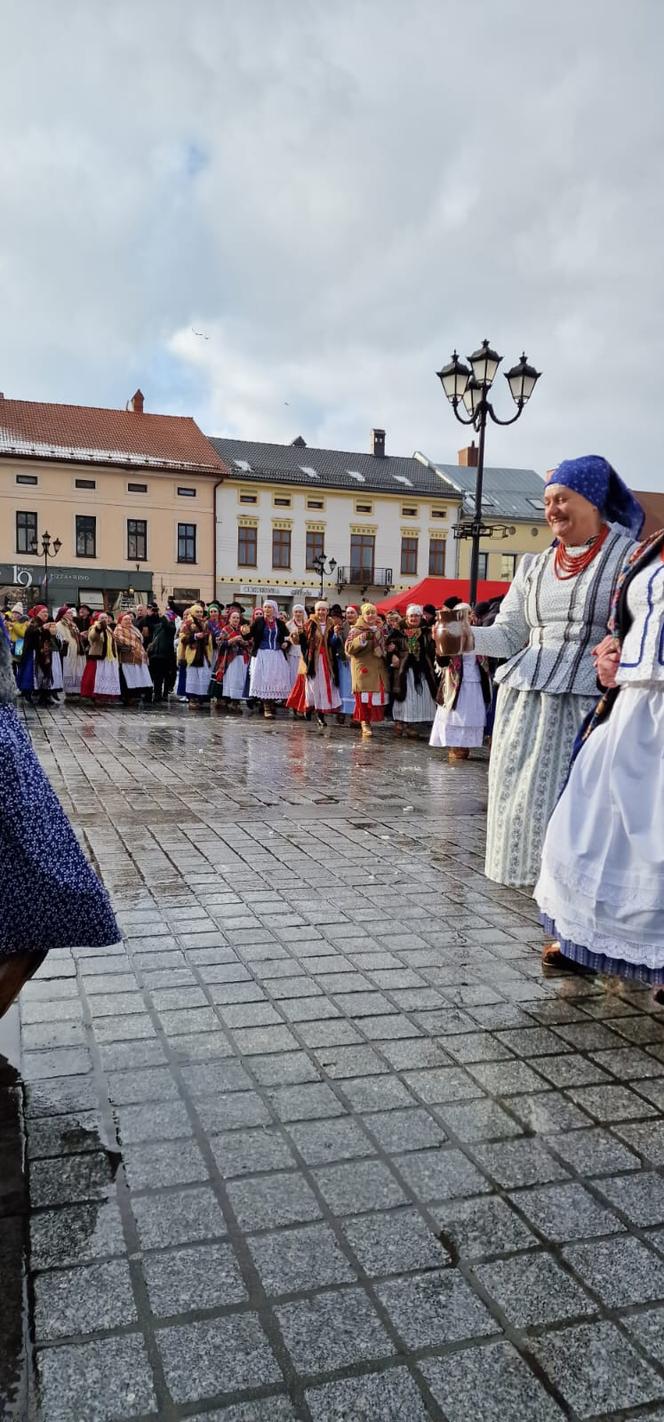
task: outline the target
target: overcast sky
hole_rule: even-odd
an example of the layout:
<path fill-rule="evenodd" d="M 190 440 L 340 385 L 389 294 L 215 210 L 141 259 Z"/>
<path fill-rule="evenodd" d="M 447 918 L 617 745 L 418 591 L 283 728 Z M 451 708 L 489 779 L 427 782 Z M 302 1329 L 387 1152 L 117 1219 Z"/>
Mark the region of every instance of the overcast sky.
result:
<path fill-rule="evenodd" d="M 465 439 L 433 375 L 456 345 L 465 356 L 487 335 L 510 365 L 524 348 L 543 376 L 530 406 L 514 429 L 490 431 L 487 461 L 546 470 L 563 457 L 600 451 L 636 486 L 664 489 L 662 419 L 664 255 L 664 2 L 652 0 L 312 0 L 3 0 L 0 64 L 0 390 L 16 398 L 121 406 L 140 383 L 149 410 L 193 414 L 209 434 L 282 441 L 301 433 L 309 443 L 365 450 L 373 424 L 386 427 L 388 452 L 406 454 L 417 448 L 449 462 Z M 496 407 L 503 416 L 513 409 L 505 380 L 497 379 Z"/>

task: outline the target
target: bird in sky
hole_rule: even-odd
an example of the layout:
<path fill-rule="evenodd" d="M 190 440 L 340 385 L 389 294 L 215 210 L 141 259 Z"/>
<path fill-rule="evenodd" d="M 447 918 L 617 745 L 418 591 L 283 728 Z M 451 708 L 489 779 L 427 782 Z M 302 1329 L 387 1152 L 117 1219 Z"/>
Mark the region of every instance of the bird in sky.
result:
<path fill-rule="evenodd" d="M 191 328 L 193 334 L 200 338 L 204 339 L 205 341 L 209 341 L 209 336 L 202 332 L 195 330 L 195 328 Z"/>

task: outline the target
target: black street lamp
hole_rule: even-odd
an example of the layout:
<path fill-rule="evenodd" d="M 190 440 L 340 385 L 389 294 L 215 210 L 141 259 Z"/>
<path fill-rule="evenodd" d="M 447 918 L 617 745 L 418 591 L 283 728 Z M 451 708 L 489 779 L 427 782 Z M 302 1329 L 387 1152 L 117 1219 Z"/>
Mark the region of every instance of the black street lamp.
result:
<path fill-rule="evenodd" d="M 48 569 L 49 559 L 57 556 L 62 546 L 61 541 L 57 538 L 52 541 L 49 533 L 46 530 L 41 536 L 41 550 L 44 560 L 44 603 L 48 608 L 49 571 Z M 31 544 L 30 551 L 34 554 L 39 553 L 39 545 L 36 539 Z"/>
<path fill-rule="evenodd" d="M 324 594 L 324 581 L 325 577 L 332 574 L 337 566 L 337 561 L 333 558 L 326 560 L 324 554 L 320 554 L 312 559 L 312 567 L 318 574 L 320 578 L 320 599 L 323 600 Z"/>
<path fill-rule="evenodd" d="M 480 542 L 482 537 L 490 537 L 497 533 L 507 536 L 509 526 L 497 524 L 484 524 L 482 520 L 482 503 L 486 423 L 489 416 L 497 425 L 509 425 L 519 419 L 532 394 L 540 375 L 528 362 L 525 353 L 506 375 L 512 397 L 517 407 L 516 415 L 502 420 L 496 415 L 488 396 L 502 358 L 490 346 L 488 341 L 484 340 L 478 350 L 469 357 L 469 366 L 460 360 L 455 349 L 450 362 L 437 373 L 457 420 L 462 424 L 473 427 L 479 433 L 479 443 L 473 518 L 455 526 L 455 537 L 472 539 L 469 600 L 472 606 L 476 601 L 478 577 Z M 462 404 L 467 413 L 468 419 L 459 411 Z"/>

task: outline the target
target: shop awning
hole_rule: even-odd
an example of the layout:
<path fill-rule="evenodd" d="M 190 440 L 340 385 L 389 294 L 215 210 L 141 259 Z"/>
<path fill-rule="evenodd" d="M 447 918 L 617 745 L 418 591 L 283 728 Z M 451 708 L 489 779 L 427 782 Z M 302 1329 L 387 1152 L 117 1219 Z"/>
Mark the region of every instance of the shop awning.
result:
<path fill-rule="evenodd" d="M 431 604 L 438 609 L 448 597 L 455 596 L 467 601 L 469 590 L 469 579 L 455 579 L 428 577 L 409 589 L 394 594 L 376 604 L 380 612 L 404 611 L 410 603 Z M 510 588 L 510 582 L 483 580 L 478 583 L 477 602 L 489 601 L 504 596 Z"/>

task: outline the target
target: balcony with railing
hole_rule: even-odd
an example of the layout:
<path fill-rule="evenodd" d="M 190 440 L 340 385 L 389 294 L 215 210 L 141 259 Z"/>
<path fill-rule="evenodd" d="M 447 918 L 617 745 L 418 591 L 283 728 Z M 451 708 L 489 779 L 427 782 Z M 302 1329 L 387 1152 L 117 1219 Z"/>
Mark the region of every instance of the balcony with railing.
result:
<path fill-rule="evenodd" d="M 393 568 L 363 567 L 359 565 L 337 566 L 337 585 L 340 590 L 347 586 L 358 587 L 365 592 L 371 589 L 380 589 L 388 592 L 393 584 Z"/>

